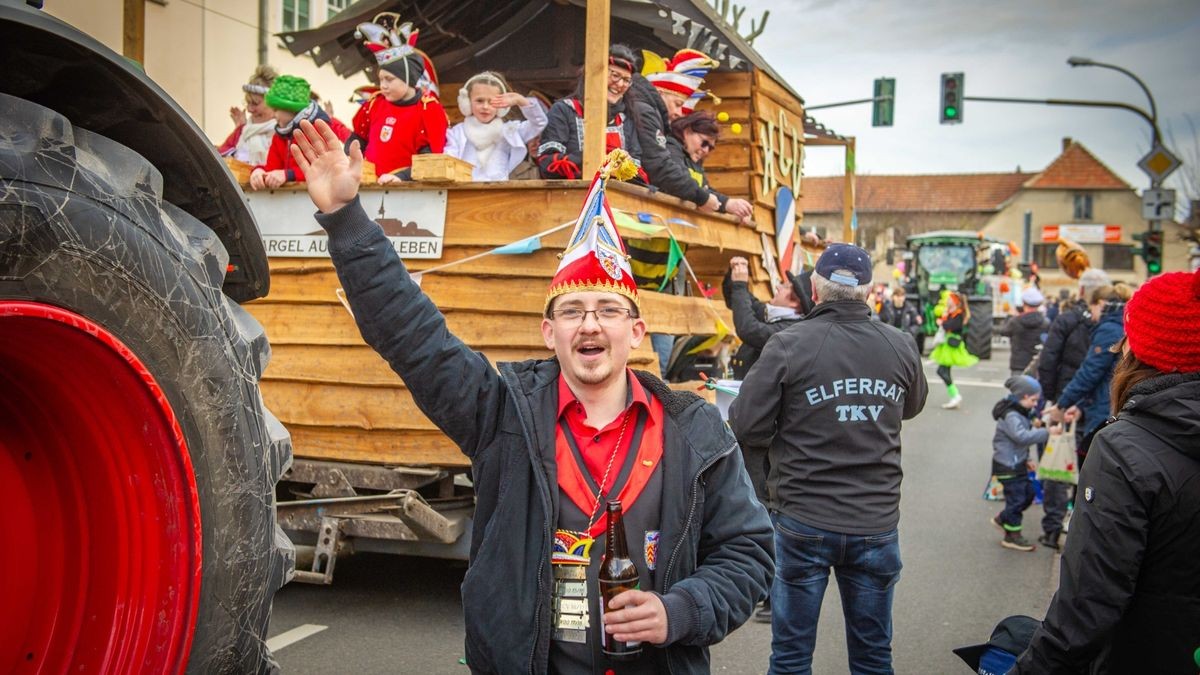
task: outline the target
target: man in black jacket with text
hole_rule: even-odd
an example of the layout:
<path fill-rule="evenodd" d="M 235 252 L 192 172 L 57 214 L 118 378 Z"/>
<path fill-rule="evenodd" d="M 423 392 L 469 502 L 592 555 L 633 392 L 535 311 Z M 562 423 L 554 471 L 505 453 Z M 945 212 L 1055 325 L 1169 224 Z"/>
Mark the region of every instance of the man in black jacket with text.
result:
<path fill-rule="evenodd" d="M 900 453 L 901 420 L 911 419 L 924 408 L 928 387 L 913 340 L 893 327 L 873 320 L 866 299 L 871 287 L 871 262 L 865 250 L 848 244 L 831 244 L 819 258 L 812 279 L 817 305 L 802 321 L 771 337 L 730 409 L 730 425 L 742 445 L 770 447 L 768 489 L 774 523 L 779 580 L 772 587 L 773 632 L 771 673 L 810 673 L 818 619 L 830 568 L 836 571 L 843 598 L 851 672 L 889 672 L 891 668 L 892 596 L 901 568 L 897 528 L 901 478 Z"/>

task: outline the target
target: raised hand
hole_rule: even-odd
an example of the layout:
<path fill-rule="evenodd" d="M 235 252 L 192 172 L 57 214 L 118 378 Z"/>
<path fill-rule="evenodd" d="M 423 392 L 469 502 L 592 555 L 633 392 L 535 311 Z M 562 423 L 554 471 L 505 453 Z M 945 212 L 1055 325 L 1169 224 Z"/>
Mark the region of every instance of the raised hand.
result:
<path fill-rule="evenodd" d="M 315 125 L 304 119 L 293 134 L 292 155 L 304 174 L 308 192 L 315 206 L 323 213 L 333 212 L 352 202 L 357 195 L 361 180 L 363 156 L 358 141 L 351 143 L 348 156 L 343 148 L 343 144 L 323 120 L 318 120 Z"/>
<path fill-rule="evenodd" d="M 229 110 L 230 118 L 234 125 L 237 126 L 244 124 L 246 120 L 246 111 L 238 106 L 232 106 Z"/>
<path fill-rule="evenodd" d="M 528 99 L 524 96 L 515 92 L 508 92 L 494 97 L 488 102 L 495 108 L 514 107 L 522 107 L 528 105 Z"/>
<path fill-rule="evenodd" d="M 736 256 L 730 259 L 730 275 L 731 281 L 738 282 L 749 282 L 749 264 L 746 258 L 740 256 Z"/>

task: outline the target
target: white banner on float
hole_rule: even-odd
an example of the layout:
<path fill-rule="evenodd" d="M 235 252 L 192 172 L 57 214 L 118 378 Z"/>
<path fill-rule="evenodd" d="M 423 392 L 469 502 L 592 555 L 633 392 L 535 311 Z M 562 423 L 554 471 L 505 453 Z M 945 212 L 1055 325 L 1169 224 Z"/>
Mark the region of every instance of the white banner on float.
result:
<path fill-rule="evenodd" d="M 401 258 L 416 259 L 441 259 L 447 204 L 447 192 L 443 190 L 407 190 L 369 190 L 360 194 L 361 205 L 383 228 Z M 247 192 L 246 199 L 257 221 L 267 255 L 271 257 L 328 257 L 328 238 L 313 216 L 315 209 L 306 192 L 297 190 Z"/>

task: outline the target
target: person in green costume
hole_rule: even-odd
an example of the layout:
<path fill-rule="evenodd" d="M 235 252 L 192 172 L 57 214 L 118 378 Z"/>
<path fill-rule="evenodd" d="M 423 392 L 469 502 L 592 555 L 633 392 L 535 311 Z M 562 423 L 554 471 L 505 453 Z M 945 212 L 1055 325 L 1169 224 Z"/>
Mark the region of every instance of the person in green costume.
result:
<path fill-rule="evenodd" d="M 970 320 L 969 311 L 961 295 L 957 292 L 945 291 L 943 301 L 946 307 L 939 322 L 946 338 L 935 347 L 931 355 L 932 360 L 938 364 L 937 372 L 946 385 L 949 400 L 941 406 L 945 409 L 956 409 L 961 405 L 962 397 L 952 379 L 951 367 L 969 367 L 975 365 L 979 359 L 968 352 L 963 337 L 967 324 Z"/>

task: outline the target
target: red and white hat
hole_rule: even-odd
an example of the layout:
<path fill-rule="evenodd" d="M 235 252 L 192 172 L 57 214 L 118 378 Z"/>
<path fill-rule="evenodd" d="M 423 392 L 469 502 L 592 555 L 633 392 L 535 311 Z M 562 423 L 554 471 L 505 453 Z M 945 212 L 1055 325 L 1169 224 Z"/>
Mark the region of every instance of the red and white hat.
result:
<path fill-rule="evenodd" d="M 621 238 L 606 197 L 606 180 L 611 177 L 625 181 L 636 175 L 637 167 L 625 151 L 617 149 L 610 153 L 595 176 L 547 294 L 545 307 L 548 309 L 555 298 L 568 293 L 595 291 L 616 293 L 630 299 L 636 307 L 640 307 L 640 300 L 624 243 Z"/>
<path fill-rule="evenodd" d="M 695 105 L 710 93 L 700 88 L 709 71 L 719 66 L 717 61 L 697 50 L 691 49 L 681 49 L 669 60 L 664 63 L 665 70 L 644 75 L 656 88 L 682 95 L 687 101 L 682 112 L 687 115 L 694 109 Z"/>
<path fill-rule="evenodd" d="M 391 72 L 411 86 L 439 95 L 438 78 L 432 62 L 426 54 L 416 47 L 420 31 L 414 28 L 411 22 L 401 22 L 399 14 L 385 11 L 375 16 L 372 22 L 358 24 L 355 34 L 373 54 L 379 66 Z"/>

